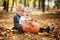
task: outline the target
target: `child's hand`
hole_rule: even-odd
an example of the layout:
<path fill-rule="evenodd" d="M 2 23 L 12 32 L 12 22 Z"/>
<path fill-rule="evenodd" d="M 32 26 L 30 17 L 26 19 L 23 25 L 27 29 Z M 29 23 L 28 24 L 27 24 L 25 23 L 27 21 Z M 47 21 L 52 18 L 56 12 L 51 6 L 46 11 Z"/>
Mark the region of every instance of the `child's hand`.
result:
<path fill-rule="evenodd" d="M 36 19 L 32 19 L 29 21 L 37 22 L 37 20 Z"/>

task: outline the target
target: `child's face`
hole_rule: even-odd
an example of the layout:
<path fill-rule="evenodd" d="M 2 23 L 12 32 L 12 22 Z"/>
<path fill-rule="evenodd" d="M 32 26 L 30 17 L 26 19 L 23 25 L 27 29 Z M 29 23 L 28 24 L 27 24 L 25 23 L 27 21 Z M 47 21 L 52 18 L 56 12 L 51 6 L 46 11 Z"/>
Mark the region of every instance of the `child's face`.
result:
<path fill-rule="evenodd" d="M 20 16 L 24 15 L 24 9 L 20 9 L 19 8 L 18 13 Z"/>
<path fill-rule="evenodd" d="M 19 15 L 24 15 L 24 9 L 23 9 L 19 11 Z"/>
<path fill-rule="evenodd" d="M 26 11 L 25 12 L 25 16 L 28 17 L 30 16 L 30 12 Z"/>
<path fill-rule="evenodd" d="M 16 10 L 19 15 L 20 16 L 24 15 L 24 7 L 18 7 Z"/>

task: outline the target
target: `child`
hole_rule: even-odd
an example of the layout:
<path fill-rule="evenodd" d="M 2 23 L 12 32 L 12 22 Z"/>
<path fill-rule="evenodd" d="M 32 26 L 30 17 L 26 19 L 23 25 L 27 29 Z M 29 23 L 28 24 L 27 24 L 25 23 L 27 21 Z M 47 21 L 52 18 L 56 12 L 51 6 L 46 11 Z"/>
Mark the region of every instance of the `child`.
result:
<path fill-rule="evenodd" d="M 24 13 L 24 6 L 21 4 L 19 4 L 16 9 L 16 15 L 14 17 L 14 27 L 11 29 L 15 30 L 14 29 L 18 30 L 18 33 L 22 33 L 23 31 L 22 26 L 23 25 L 19 24 L 19 21 L 22 15 L 23 17 Z"/>
<path fill-rule="evenodd" d="M 20 24 L 22 25 L 26 23 L 25 22 L 31 19 L 30 17 L 31 9 L 27 7 L 26 9 L 25 7 L 24 16 L 21 16 L 19 23 Z"/>

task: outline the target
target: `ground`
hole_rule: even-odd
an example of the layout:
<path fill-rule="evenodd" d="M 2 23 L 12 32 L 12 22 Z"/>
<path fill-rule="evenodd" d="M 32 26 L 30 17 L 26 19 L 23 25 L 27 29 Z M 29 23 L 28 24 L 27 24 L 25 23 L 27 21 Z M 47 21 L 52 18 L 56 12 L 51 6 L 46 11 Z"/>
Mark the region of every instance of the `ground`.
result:
<path fill-rule="evenodd" d="M 60 29 L 60 24 L 59 26 L 60 22 L 60 13 L 58 12 L 56 13 L 44 13 L 46 14 L 42 13 L 41 15 L 37 15 L 41 13 L 37 13 L 36 15 L 32 15 L 35 13 L 31 14 L 31 17 L 37 19 L 37 22 L 41 25 L 46 25 L 44 26 L 49 25 L 52 23 L 55 23 L 57 27 L 59 27 Z M 16 39 L 23 40 L 41 40 L 42 37 L 46 39 L 44 40 L 55 40 L 55 38 L 43 36 L 38 34 L 25 33 L 23 34 L 14 34 L 10 33 L 10 35 L 9 40 L 18 40 Z M 13 26 L 14 28 L 13 23 L 13 18 L 15 14 L 15 12 L 10 12 L 0 11 L 0 25 L 6 28 L 11 29 Z M 8 40 L 6 36 L 5 38 L 7 40 Z M 15 39 L 15 37 L 16 37 L 16 38 Z"/>

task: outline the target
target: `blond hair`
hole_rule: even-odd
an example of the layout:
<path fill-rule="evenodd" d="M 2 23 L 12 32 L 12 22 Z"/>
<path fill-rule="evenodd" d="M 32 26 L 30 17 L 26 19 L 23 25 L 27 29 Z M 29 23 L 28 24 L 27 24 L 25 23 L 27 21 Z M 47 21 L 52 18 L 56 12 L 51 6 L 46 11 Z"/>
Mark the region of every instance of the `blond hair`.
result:
<path fill-rule="evenodd" d="M 31 13 L 32 11 L 32 9 L 30 7 L 26 7 L 24 10 Z"/>
<path fill-rule="evenodd" d="M 19 12 L 19 10 L 24 10 L 24 5 L 20 4 L 16 7 L 16 12 Z"/>

